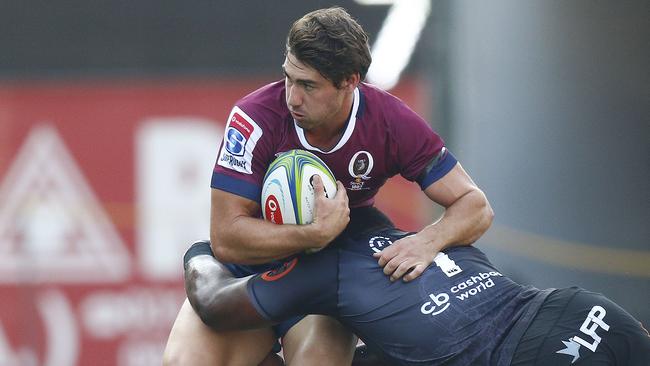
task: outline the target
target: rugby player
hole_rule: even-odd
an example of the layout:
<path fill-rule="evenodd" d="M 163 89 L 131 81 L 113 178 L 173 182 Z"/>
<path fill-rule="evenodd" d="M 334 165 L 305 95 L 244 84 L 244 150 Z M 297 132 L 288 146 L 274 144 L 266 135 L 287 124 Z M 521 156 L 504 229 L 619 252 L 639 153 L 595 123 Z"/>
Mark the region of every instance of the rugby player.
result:
<path fill-rule="evenodd" d="M 382 253 L 379 262 L 391 279 L 413 280 L 428 266 L 439 251 L 453 245 L 468 245 L 480 237 L 492 222 L 492 210 L 485 196 L 445 146 L 443 141 L 423 119 L 396 97 L 362 81 L 371 63 L 367 34 L 344 9 L 337 7 L 312 11 L 294 23 L 287 37 L 285 58 L 282 68 L 284 79 L 264 86 L 237 101 L 230 114 L 212 178 L 210 239 L 215 256 L 234 276 L 241 277 L 276 267 L 276 261 L 306 250 L 323 248 L 341 234 L 355 210 L 373 207 L 375 195 L 388 178 L 398 174 L 418 184 L 429 199 L 446 208 L 443 217 L 414 235 L 400 239 Z M 289 319 L 273 328 L 235 333 L 216 332 L 204 326 L 189 304 L 185 301 L 172 328 L 164 356 L 164 365 L 256 365 L 266 356 L 278 337 L 282 337 L 285 362 L 297 365 L 323 364 L 326 353 L 331 365 L 349 365 L 357 339 L 333 319 L 322 316 Z M 277 154 L 292 149 L 304 149 L 313 152 L 330 167 L 338 181 L 338 192 L 333 200 L 317 199 L 314 223 L 307 225 L 275 225 L 260 219 L 260 191 L 265 171 Z"/>
<path fill-rule="evenodd" d="M 238 279 L 213 258 L 209 242 L 196 242 L 185 255 L 185 285 L 189 301 L 206 324 L 218 331 L 264 327 L 301 314 L 322 314 L 335 317 L 352 330 L 385 365 L 617 365 L 648 366 L 650 359 L 650 336 L 637 320 L 605 296 L 575 287 L 541 290 L 514 282 L 493 266 L 485 255 L 474 246 L 453 247 L 440 251 L 431 267 L 412 282 L 390 281 L 373 256 L 411 234 L 389 227 L 375 211 L 357 218 L 358 231 L 340 239 L 315 255 L 299 255 L 273 271 Z"/>

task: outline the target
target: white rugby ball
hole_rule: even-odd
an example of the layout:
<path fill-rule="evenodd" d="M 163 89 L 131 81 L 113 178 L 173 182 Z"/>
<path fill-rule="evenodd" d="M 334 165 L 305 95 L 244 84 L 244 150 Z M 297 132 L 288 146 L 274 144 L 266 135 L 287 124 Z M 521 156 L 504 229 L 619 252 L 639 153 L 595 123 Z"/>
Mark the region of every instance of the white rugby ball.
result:
<path fill-rule="evenodd" d="M 308 224 L 313 221 L 314 211 L 314 189 L 311 183 L 311 177 L 317 174 L 321 179 L 327 196 L 332 199 L 337 191 L 336 181 L 333 174 L 324 162 L 313 153 L 303 150 L 291 150 L 279 155 L 270 165 L 265 175 L 261 194 L 262 214 L 265 219 L 277 224 Z"/>

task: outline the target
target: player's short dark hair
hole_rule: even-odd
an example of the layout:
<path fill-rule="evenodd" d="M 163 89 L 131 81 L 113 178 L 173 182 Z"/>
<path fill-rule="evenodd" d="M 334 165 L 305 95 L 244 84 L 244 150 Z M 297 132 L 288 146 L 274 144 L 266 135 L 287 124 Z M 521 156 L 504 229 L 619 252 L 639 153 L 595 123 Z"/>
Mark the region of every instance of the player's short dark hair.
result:
<path fill-rule="evenodd" d="M 364 79 L 371 62 L 371 56 L 368 41 L 368 35 L 358 23 L 342 7 L 331 7 L 310 12 L 294 22 L 287 37 L 286 46 L 286 52 L 290 53 L 303 63 L 315 69 L 338 88 L 343 80 L 358 72 L 362 81 Z"/>

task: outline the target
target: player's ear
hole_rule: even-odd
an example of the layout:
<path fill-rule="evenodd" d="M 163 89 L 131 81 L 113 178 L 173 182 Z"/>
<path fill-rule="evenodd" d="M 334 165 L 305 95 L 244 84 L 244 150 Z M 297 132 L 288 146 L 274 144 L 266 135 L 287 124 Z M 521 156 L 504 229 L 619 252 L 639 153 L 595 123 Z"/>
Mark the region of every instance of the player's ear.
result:
<path fill-rule="evenodd" d="M 341 84 L 341 88 L 348 89 L 349 91 L 353 91 L 358 85 L 360 82 L 360 77 L 359 73 L 354 73 L 346 78 Z"/>

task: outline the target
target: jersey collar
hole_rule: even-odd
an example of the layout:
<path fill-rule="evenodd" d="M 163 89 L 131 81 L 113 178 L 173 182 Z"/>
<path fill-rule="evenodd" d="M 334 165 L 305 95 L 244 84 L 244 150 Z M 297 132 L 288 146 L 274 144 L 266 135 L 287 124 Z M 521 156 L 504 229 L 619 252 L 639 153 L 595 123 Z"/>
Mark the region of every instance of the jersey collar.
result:
<path fill-rule="evenodd" d="M 324 151 L 309 144 L 307 140 L 303 129 L 298 126 L 294 118 L 294 127 L 301 144 L 306 150 L 317 151 L 324 154 L 329 154 L 341 149 L 350 138 L 354 130 L 356 122 L 360 101 L 360 93 L 358 87 L 354 91 L 354 97 L 352 109 L 349 119 L 346 125 L 346 128 L 338 143 L 330 151 Z"/>

